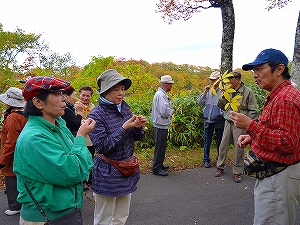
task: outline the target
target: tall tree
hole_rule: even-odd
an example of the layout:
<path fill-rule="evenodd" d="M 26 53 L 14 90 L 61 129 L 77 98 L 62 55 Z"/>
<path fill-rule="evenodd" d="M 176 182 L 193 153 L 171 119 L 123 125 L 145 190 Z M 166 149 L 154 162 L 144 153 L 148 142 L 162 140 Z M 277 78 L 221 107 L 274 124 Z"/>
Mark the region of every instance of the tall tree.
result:
<path fill-rule="evenodd" d="M 293 60 L 292 65 L 291 76 L 294 82 L 297 84 L 298 88 L 300 88 L 300 10 L 299 13 L 296 29 L 295 40 L 294 49 Z"/>
<path fill-rule="evenodd" d="M 221 55 L 221 72 L 223 73 L 226 71 L 232 71 L 233 49 L 234 36 L 235 28 L 235 17 L 233 4 L 232 0 L 186 0 L 182 1 L 178 0 L 160 0 L 158 4 L 157 3 L 158 8 L 157 12 L 162 14 L 162 19 L 170 24 L 175 20 L 183 19 L 187 20 L 191 18 L 193 13 L 198 13 L 202 9 L 217 8 L 221 9 L 223 28 L 222 34 Z M 208 6 L 204 6 L 205 2 L 209 4 Z"/>
<path fill-rule="evenodd" d="M 12 85 L 16 85 L 18 83 L 18 79 L 28 75 L 51 75 L 60 76 L 68 80 L 72 79 L 74 74 L 73 67 L 75 63 L 72 56 L 69 52 L 62 55 L 51 51 L 48 44 L 43 40 L 41 40 L 41 34 L 27 33 L 18 27 L 14 32 L 7 31 L 3 31 L 2 24 L 0 24 L 0 93 Z M 20 58 L 17 57 L 23 52 L 25 56 L 25 61 L 20 66 Z"/>
<path fill-rule="evenodd" d="M 31 33 L 27 34 L 22 30 L 18 28 L 15 32 L 9 32 L 3 31 L 2 24 L 0 24 L 0 82 L 0 93 L 6 88 L 13 79 L 14 74 L 22 71 L 23 67 L 18 64 L 17 56 L 21 53 L 25 53 L 31 49 L 35 49 L 40 47 L 40 43 L 39 40 L 41 36 L 40 34 L 35 34 Z"/>
<path fill-rule="evenodd" d="M 298 19 L 296 27 L 295 38 L 294 48 L 293 59 L 292 63 L 291 76 L 294 82 L 297 84 L 298 88 L 300 88 L 300 10 L 299 12 Z M 267 7 L 268 10 L 270 10 L 276 7 L 281 8 L 282 8 L 290 2 L 293 0 L 266 0 L 267 2 L 271 2 L 270 3 Z"/>
<path fill-rule="evenodd" d="M 46 52 L 48 53 L 43 53 L 39 56 L 42 67 L 44 69 L 51 72 L 52 75 L 60 76 L 64 78 L 62 79 L 68 80 L 68 76 L 72 75 L 70 73 L 70 68 L 75 65 L 75 63 L 73 59 L 71 54 L 69 52 L 65 54 L 61 55 L 57 53 L 50 51 Z"/>

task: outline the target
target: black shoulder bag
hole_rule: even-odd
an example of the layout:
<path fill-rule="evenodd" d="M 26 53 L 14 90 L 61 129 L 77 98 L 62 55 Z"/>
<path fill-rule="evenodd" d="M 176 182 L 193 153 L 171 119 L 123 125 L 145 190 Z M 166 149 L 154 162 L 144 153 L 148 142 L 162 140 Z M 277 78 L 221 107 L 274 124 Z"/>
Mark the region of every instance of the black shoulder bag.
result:
<path fill-rule="evenodd" d="M 77 203 L 78 197 L 76 185 L 75 186 L 75 197 L 76 205 L 74 210 L 67 214 L 54 220 L 50 220 L 46 215 L 44 210 L 41 207 L 34 197 L 26 184 L 24 182 L 25 187 L 33 201 L 36 206 L 42 215 L 45 219 L 46 222 L 45 225 L 64 225 L 68 224 L 77 225 L 83 225 L 81 210 L 78 206 Z"/>

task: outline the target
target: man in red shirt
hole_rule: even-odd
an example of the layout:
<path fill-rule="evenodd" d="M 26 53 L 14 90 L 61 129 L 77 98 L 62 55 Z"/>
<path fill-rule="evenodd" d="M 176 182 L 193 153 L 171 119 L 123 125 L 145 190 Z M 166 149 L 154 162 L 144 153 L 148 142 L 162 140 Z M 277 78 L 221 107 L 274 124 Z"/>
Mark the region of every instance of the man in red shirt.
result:
<path fill-rule="evenodd" d="M 296 87 L 292 86 L 288 69 L 288 59 L 281 51 L 274 49 L 266 49 L 261 52 L 252 63 L 243 65 L 243 70 L 252 70 L 256 84 L 261 88 L 269 92 L 261 115 L 257 121 L 252 120 L 244 115 L 236 112 L 231 112 L 231 119 L 238 128 L 246 129 L 246 135 L 241 135 L 238 140 L 238 145 L 244 148 L 247 144 L 251 144 L 251 150 L 263 161 L 262 172 L 268 175 L 261 177 L 257 176 L 256 183 L 254 189 L 254 203 L 255 207 L 254 220 L 254 225 L 263 224 L 294 224 L 296 211 L 300 198 L 300 140 L 299 136 L 300 132 L 300 92 Z"/>

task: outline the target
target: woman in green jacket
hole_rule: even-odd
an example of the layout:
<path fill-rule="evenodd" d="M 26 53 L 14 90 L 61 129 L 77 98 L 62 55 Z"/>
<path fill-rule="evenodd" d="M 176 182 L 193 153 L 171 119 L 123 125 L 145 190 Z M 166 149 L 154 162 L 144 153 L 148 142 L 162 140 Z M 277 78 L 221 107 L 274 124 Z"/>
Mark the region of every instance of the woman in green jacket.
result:
<path fill-rule="evenodd" d="M 64 113 L 66 107 L 65 98 L 62 93 L 62 89 L 66 88 L 70 83 L 54 77 L 34 77 L 27 81 L 23 89 L 23 95 L 27 102 L 24 111 L 24 115 L 28 117 L 28 121 L 21 133 L 18 139 L 15 152 L 14 167 L 14 171 L 17 176 L 19 194 L 17 199 L 22 205 L 20 216 L 20 224 L 23 225 L 33 224 L 37 225 L 44 224 L 46 220 L 41 214 L 34 203 L 27 190 L 25 183 L 49 219 L 53 220 L 63 216 L 74 210 L 75 206 L 82 207 L 82 182 L 88 178 L 93 164 L 91 155 L 87 149 L 85 136 L 94 128 L 95 122 L 89 118 L 79 129 L 76 137 L 74 137 L 66 126 L 65 122 L 61 117 Z M 78 196 L 77 201 L 75 197 L 76 192 Z"/>

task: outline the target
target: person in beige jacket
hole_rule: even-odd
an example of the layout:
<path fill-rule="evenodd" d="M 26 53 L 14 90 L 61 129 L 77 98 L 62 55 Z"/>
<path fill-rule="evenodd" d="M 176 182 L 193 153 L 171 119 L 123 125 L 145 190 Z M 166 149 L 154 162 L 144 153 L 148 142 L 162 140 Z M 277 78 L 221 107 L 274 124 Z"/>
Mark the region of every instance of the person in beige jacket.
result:
<path fill-rule="evenodd" d="M 230 118 L 230 111 L 233 111 L 229 106 L 225 111 L 225 107 L 228 102 L 225 97 L 221 97 L 218 102 L 218 107 L 224 111 L 225 125 L 224 129 L 221 143 L 219 149 L 219 154 L 217 162 L 217 169 L 215 172 L 215 178 L 223 175 L 225 167 L 225 163 L 230 144 L 234 144 L 234 155 L 233 166 L 234 182 L 238 183 L 242 182 L 242 174 L 244 167 L 244 148 L 240 148 L 237 144 L 237 141 L 240 135 L 245 134 L 245 129 L 240 129 L 234 126 L 233 122 Z M 231 86 L 236 92 L 232 93 L 232 97 L 237 95 L 241 95 L 243 97 L 238 101 L 240 102 L 239 111 L 240 112 L 254 120 L 258 119 L 258 108 L 255 96 L 253 91 L 249 88 L 245 86 L 241 79 L 241 74 L 238 72 L 232 72 L 234 76 L 229 77 L 229 82 Z"/>
<path fill-rule="evenodd" d="M 93 94 L 93 90 L 91 87 L 87 86 L 82 86 L 79 90 L 79 99 L 75 104 L 81 103 L 85 106 L 84 107 L 82 118 L 83 120 L 87 119 L 87 117 L 90 111 L 95 107 L 93 103 L 91 102 L 91 98 Z M 86 138 L 87 142 L 87 147 L 93 157 L 94 157 L 95 151 L 95 149 L 91 141 L 89 136 L 87 134 Z M 92 183 L 92 173 L 91 171 L 88 182 L 86 183 L 84 183 L 84 189 L 87 190 Z"/>

